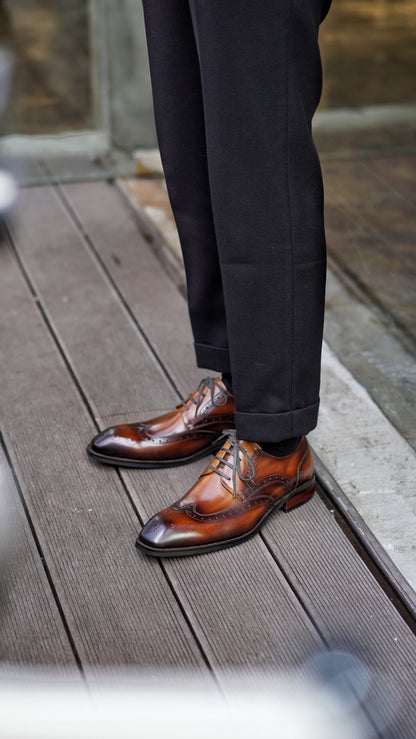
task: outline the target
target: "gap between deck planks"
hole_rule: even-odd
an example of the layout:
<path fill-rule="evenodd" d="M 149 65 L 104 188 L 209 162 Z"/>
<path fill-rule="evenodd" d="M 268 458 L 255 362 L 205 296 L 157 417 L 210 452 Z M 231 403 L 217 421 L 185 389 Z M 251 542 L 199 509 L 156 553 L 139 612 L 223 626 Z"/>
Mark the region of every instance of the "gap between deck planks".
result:
<path fill-rule="evenodd" d="M 267 664 L 275 666 L 299 659 L 319 644 L 319 640 L 267 549 L 276 546 L 271 537 L 266 538 L 267 547 L 259 537 L 240 548 L 217 553 L 210 557 L 168 562 L 166 568 L 193 625 L 212 663 L 224 665 L 244 664 L 247 668 Z M 112 187 L 98 182 L 89 192 L 78 185 L 67 187 L 65 191 L 90 237 L 90 244 L 103 261 L 109 277 L 115 280 L 118 288 L 113 295 L 104 279 L 102 290 L 111 296 L 111 309 L 120 291 L 129 307 L 128 320 L 135 316 L 160 359 L 160 366 L 185 396 L 195 373 L 190 352 L 191 343 L 187 334 L 186 305 L 176 290 L 170 292 L 168 280 L 146 245 L 140 242 L 135 221 Z M 51 191 L 44 190 L 42 195 L 32 193 L 25 199 L 20 232 L 14 235 L 19 253 L 39 294 L 40 299 L 87 399 L 94 397 L 90 404 L 103 419 L 108 415 L 108 403 L 124 408 L 124 387 L 116 384 L 109 400 L 107 383 L 94 385 L 105 363 L 113 367 L 114 354 L 107 354 L 105 341 L 100 345 L 100 333 L 92 329 L 98 319 L 98 329 L 103 326 L 101 318 L 93 313 L 87 316 L 75 308 L 76 271 L 71 275 L 73 287 L 69 290 L 65 275 L 60 274 L 60 239 L 67 233 L 68 225 Z M 174 492 L 193 478 L 197 466 L 162 476 L 147 470 L 144 474 L 122 473 L 142 513 L 150 516 L 165 498 L 171 503 L 172 495 L 166 488 L 166 479 L 170 480 Z M 301 557 L 299 564 L 305 575 L 303 602 L 307 603 L 327 643 L 341 643 L 356 649 L 351 632 L 341 620 L 336 637 L 330 623 L 335 615 L 322 610 L 319 588 L 310 587 L 311 564 Z M 358 615 L 361 633 L 373 633 L 369 610 L 380 609 L 380 638 L 389 634 L 393 628 L 408 645 L 412 636 L 382 592 L 375 598 L 371 591 L 379 588 L 371 578 L 367 582 L 373 602 L 366 605 L 361 603 Z M 287 571 L 297 563 L 292 551 L 298 547 L 300 515 L 312 515 L 311 529 L 318 525 L 329 530 L 336 525 L 325 511 L 313 509 L 311 504 L 287 516 L 276 516 L 271 523 L 279 535 L 281 524 L 289 527 L 291 545 L 286 552 L 288 560 Z M 86 346 L 79 344 L 73 325 L 75 319 L 82 324 L 92 322 L 84 335 L 94 339 L 93 372 L 87 365 L 91 358 Z M 313 567 L 319 571 L 322 564 L 319 532 L 307 530 L 307 538 L 312 537 L 308 557 L 317 557 Z M 123 340 L 126 363 L 134 363 L 138 358 L 137 344 L 143 345 L 141 333 L 136 327 L 135 346 Z M 384 653 L 378 660 L 375 644 L 370 639 L 367 651 L 358 645 L 366 659 L 387 669 Z M 348 545 L 341 558 L 341 571 L 352 560 L 368 574 L 362 562 Z M 71 258 L 80 261 L 77 268 L 82 276 L 87 266 L 83 248 L 77 247 Z M 137 292 L 149 282 L 152 274 L 152 290 L 147 290 L 147 305 Z M 160 303 L 169 292 L 170 298 L 167 315 L 162 317 Z M 51 210 L 49 227 L 34 228 Z M 53 220 L 55 245 L 50 244 L 44 249 Z M 402 666 L 403 653 L 396 648 L 395 667 Z M 93 282 L 91 301 L 95 309 L 97 283 Z M 71 307 L 72 320 L 62 306 L 62 295 L 68 299 L 63 304 Z M 354 587 L 354 577 L 347 571 L 347 588 Z M 282 643 L 291 647 L 292 654 L 282 654 Z M 276 606 L 279 611 L 280 634 L 276 627 Z M 107 473 L 101 467 L 96 474 L 104 480 Z M 339 588 L 339 572 L 331 583 Z M 79 238 L 74 232 L 70 240 L 79 243 Z M 137 388 L 138 397 L 144 398 L 143 389 Z M 116 247 L 118 259 L 110 258 Z M 243 618 L 242 605 L 250 618 Z M 59 283 L 50 287 L 51 277 Z M 408 696 L 404 695 L 406 705 L 410 709 Z M 110 321 L 112 310 L 106 310 Z M 146 560 L 145 566 L 151 568 L 151 563 Z"/>
<path fill-rule="evenodd" d="M 24 665 L 52 665 L 64 675 L 69 674 L 73 675 L 77 663 L 50 584 L 25 515 L 16 485 L 8 466 L 7 458 L 0 443 L 1 521 L 2 540 L 1 545 L 2 553 L 0 579 L 0 662 Z"/>
<path fill-rule="evenodd" d="M 8 369 L 2 376 L 1 400 L 4 440 L 21 486 L 33 525 L 84 670 L 89 674 L 94 673 L 94 665 L 138 664 L 151 668 L 156 675 L 164 664 L 176 669 L 187 667 L 195 670 L 196 679 L 207 672 L 204 659 L 179 606 L 157 562 L 145 563 L 137 556 L 132 545 L 138 526 L 137 517 L 128 501 L 117 473 L 110 469 L 95 474 L 85 452 L 85 443 L 96 429 L 39 310 L 23 280 L 17 265 L 6 247 L 0 250 L 0 288 L 3 300 L 1 356 L 2 366 Z M 29 238 L 29 249 L 35 239 Z"/>

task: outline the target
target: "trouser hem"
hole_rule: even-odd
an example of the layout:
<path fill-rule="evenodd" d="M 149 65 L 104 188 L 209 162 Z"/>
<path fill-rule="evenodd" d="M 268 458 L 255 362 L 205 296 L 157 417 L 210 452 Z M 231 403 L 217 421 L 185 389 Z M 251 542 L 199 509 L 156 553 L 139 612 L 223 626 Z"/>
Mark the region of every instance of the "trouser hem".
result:
<path fill-rule="evenodd" d="M 223 348 L 210 345 L 196 343 L 194 344 L 197 364 L 198 367 L 212 370 L 218 372 L 231 372 L 229 352 L 228 348 Z"/>
<path fill-rule="evenodd" d="M 318 418 L 319 402 L 301 409 L 282 413 L 273 413 L 235 412 L 235 420 L 238 438 L 242 440 L 257 442 L 266 442 L 271 443 L 298 436 L 306 435 L 316 427 Z"/>

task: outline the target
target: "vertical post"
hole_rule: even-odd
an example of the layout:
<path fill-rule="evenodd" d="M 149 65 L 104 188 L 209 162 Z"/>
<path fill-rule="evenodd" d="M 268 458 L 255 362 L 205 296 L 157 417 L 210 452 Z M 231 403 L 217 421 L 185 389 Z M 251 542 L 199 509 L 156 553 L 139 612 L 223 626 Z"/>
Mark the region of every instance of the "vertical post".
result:
<path fill-rule="evenodd" d="M 156 136 L 153 117 L 153 110 L 142 7 L 140 0 L 97 0 L 91 0 L 96 6 L 96 32 L 100 33 L 99 25 L 103 19 L 105 38 L 101 40 L 101 66 L 104 76 L 99 87 L 102 98 L 100 105 L 101 112 L 106 118 L 113 146 L 129 151 L 141 147 L 156 147 Z M 97 9 L 101 12 L 103 18 L 98 18 Z M 107 98 L 108 106 L 104 104 Z"/>

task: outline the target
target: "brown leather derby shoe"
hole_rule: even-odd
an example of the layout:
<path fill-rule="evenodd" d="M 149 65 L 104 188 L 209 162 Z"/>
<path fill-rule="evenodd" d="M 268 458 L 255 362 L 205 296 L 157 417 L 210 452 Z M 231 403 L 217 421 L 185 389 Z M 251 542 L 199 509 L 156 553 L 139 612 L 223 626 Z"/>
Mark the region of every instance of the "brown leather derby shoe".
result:
<path fill-rule="evenodd" d="M 221 437 L 225 429 L 234 426 L 234 399 L 220 379 L 208 377 L 203 380 L 195 391 L 186 398 L 173 411 L 147 421 L 111 427 L 96 435 L 87 448 L 88 454 L 98 461 L 116 466 L 139 467 L 165 467 L 185 464 L 217 451 L 223 442 Z"/>
<path fill-rule="evenodd" d="M 258 444 L 237 440 L 235 431 L 231 430 L 222 448 L 191 489 L 179 500 L 150 519 L 136 540 L 136 546 L 147 554 L 160 557 L 189 555 L 214 551 L 238 544 L 257 533 L 268 516 L 276 509 L 290 510 L 311 498 L 315 489 L 315 482 L 312 456 L 306 438 L 302 438 L 295 452 L 284 457 L 275 457 L 264 452 Z"/>

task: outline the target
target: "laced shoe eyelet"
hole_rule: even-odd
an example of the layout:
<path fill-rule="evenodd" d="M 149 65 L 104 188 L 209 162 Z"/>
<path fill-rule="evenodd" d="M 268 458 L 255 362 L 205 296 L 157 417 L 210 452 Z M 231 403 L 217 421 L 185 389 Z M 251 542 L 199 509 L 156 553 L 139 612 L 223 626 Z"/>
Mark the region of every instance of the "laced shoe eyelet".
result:
<path fill-rule="evenodd" d="M 233 497 L 236 498 L 237 474 L 242 482 L 249 482 L 254 479 L 255 473 L 255 467 L 246 450 L 240 443 L 237 438 L 235 430 L 228 429 L 221 435 L 227 440 L 214 458 L 218 463 L 215 467 L 210 463 L 209 468 L 226 480 L 233 482 Z M 248 477 L 244 477 L 242 473 L 241 466 L 242 458 L 245 458 L 250 469 Z M 232 478 L 225 474 L 226 473 L 220 467 L 226 466 L 232 469 Z M 227 457 L 232 457 L 232 464 L 228 461 Z M 219 456 L 220 452 L 225 452 L 224 456 Z M 243 457 L 240 458 L 240 451 Z"/>
<path fill-rule="evenodd" d="M 191 393 L 190 395 L 181 401 L 183 407 L 189 411 L 188 402 L 190 402 L 196 406 L 195 411 L 195 418 L 197 415 L 201 404 L 205 397 L 205 392 L 208 388 L 210 392 L 210 400 L 214 406 L 219 407 L 227 404 L 227 395 L 222 386 L 221 386 L 216 378 L 206 377 L 200 383 L 196 391 L 197 395 L 196 400 Z M 221 402 L 215 402 L 215 391 L 216 387 L 221 392 Z"/>

